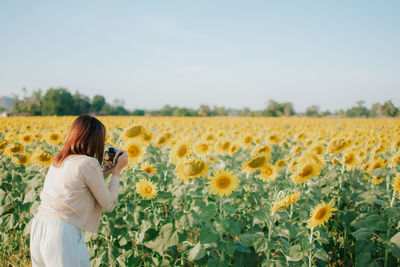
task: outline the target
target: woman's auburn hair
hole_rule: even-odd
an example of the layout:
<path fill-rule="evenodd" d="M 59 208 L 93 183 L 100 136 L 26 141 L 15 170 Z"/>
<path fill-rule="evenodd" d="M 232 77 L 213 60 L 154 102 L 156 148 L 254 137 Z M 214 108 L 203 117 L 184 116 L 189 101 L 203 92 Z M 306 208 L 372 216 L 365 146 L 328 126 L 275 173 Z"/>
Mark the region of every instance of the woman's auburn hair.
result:
<path fill-rule="evenodd" d="M 63 147 L 61 151 L 56 155 L 53 161 L 53 165 L 56 167 L 60 167 L 63 161 L 70 155 L 85 155 L 97 158 L 100 164 L 102 163 L 104 150 L 105 140 L 106 133 L 104 125 L 96 118 L 92 116 L 85 114 L 75 119 L 71 126 Z"/>

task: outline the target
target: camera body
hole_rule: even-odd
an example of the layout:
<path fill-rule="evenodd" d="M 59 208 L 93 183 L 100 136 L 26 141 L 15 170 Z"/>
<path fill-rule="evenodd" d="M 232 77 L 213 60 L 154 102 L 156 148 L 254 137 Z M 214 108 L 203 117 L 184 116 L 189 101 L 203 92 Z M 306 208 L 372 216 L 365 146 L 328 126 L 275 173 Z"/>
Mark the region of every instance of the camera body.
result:
<path fill-rule="evenodd" d="M 118 150 L 114 147 L 109 147 L 105 152 L 105 156 L 104 160 L 108 162 L 114 162 L 114 159 L 116 154 Z"/>

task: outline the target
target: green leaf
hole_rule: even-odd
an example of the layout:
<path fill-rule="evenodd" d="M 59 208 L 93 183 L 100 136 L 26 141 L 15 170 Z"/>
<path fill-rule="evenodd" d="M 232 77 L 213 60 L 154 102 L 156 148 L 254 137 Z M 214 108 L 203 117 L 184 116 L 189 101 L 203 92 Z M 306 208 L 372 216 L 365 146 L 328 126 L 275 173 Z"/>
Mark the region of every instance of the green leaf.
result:
<path fill-rule="evenodd" d="M 189 252 L 189 259 L 190 261 L 194 261 L 202 258 L 206 255 L 206 251 L 203 246 L 199 243 L 197 243 Z"/>
<path fill-rule="evenodd" d="M 251 251 L 249 247 L 244 245 L 244 244 L 238 241 L 236 241 L 236 250 L 241 252 L 250 253 Z"/>
<path fill-rule="evenodd" d="M 171 223 L 164 225 L 161 228 L 159 235 L 155 240 L 149 241 L 144 243 L 145 246 L 152 249 L 156 251 L 160 254 L 164 254 L 163 253 L 168 247 L 176 245 L 179 241 L 179 237 L 177 232 L 173 232 L 173 226 Z"/>
<path fill-rule="evenodd" d="M 372 234 L 372 232 L 367 228 L 361 228 L 356 231 L 350 234 L 358 240 L 369 240 Z"/>
<path fill-rule="evenodd" d="M 322 248 L 318 248 L 320 249 L 317 249 L 315 253 L 314 252 L 315 257 L 320 259 L 326 262 L 329 260 L 329 256 L 327 252 Z"/>
<path fill-rule="evenodd" d="M 201 214 L 200 218 L 202 218 L 204 220 L 209 220 L 213 218 L 217 215 L 218 211 L 216 205 L 214 204 L 209 204 L 203 211 Z"/>
<path fill-rule="evenodd" d="M 400 247 L 400 232 L 398 232 L 398 233 L 394 235 L 391 239 L 391 242 L 395 244 L 399 247 Z"/>
<path fill-rule="evenodd" d="M 286 257 L 287 260 L 290 261 L 298 261 L 302 260 L 304 256 L 303 255 L 302 249 L 300 244 L 298 244 L 291 247 L 290 248 L 287 256 Z"/>
<path fill-rule="evenodd" d="M 252 246 L 253 244 L 254 234 L 246 233 L 241 235 L 240 236 L 240 241 L 247 246 Z"/>
<path fill-rule="evenodd" d="M 226 240 L 225 240 L 218 242 L 218 248 L 225 253 L 229 255 L 233 255 L 234 252 L 236 247 L 234 241 L 230 239 Z"/>
<path fill-rule="evenodd" d="M 213 228 L 208 226 L 203 228 L 202 228 L 201 232 L 200 230 L 199 242 L 203 244 L 215 242 L 219 239 L 219 234 L 215 232 Z"/>
<path fill-rule="evenodd" d="M 265 251 L 268 249 L 268 245 L 267 241 L 263 232 L 259 232 L 255 234 L 253 238 L 253 245 L 257 253 L 258 252 Z"/>

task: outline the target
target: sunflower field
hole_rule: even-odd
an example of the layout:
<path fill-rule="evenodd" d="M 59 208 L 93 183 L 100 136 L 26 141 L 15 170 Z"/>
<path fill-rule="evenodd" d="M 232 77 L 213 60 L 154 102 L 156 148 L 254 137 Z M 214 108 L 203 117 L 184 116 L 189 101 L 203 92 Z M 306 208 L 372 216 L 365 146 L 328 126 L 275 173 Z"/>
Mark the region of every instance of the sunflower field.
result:
<path fill-rule="evenodd" d="M 391 119 L 259 118 L 99 117 L 107 129 L 106 147 L 112 146 L 128 150 L 129 166 L 121 175 L 118 205 L 112 212 L 104 212 L 97 234 L 85 232 L 85 239 L 91 258 L 91 266 L 400 266 L 400 121 Z M 29 235 L 30 223 L 40 203 L 40 195 L 46 174 L 53 157 L 62 146 L 66 133 L 75 117 L 0 118 L 0 266 L 29 265 Z"/>

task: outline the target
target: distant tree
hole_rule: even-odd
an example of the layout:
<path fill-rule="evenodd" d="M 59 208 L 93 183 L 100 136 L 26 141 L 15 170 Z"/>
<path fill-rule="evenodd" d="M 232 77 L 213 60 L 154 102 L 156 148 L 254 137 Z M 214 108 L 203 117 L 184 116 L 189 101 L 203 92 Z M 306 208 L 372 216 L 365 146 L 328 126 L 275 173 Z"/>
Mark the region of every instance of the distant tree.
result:
<path fill-rule="evenodd" d="M 320 115 L 319 111 L 319 107 L 315 105 L 313 105 L 311 106 L 307 108 L 306 107 L 305 115 L 309 117 L 318 117 Z"/>
<path fill-rule="evenodd" d="M 43 97 L 41 111 L 42 115 L 74 115 L 74 98 L 68 90 L 64 88 L 58 88 L 56 89 L 50 88 Z"/>
<path fill-rule="evenodd" d="M 90 109 L 91 106 L 89 97 L 82 95 L 78 92 L 76 92 L 73 97 L 74 101 L 74 114 L 76 115 L 85 114 L 89 113 Z"/>
<path fill-rule="evenodd" d="M 215 116 L 228 116 L 228 110 L 223 107 L 219 107 L 215 106 L 214 107 L 212 111 L 213 114 L 215 114 Z"/>
<path fill-rule="evenodd" d="M 281 104 L 273 100 L 269 100 L 268 104 L 266 109 L 262 111 L 262 115 L 265 116 L 271 117 L 284 116 L 291 116 L 296 114 L 293 107 L 292 103 L 288 102 L 283 103 Z"/>
<path fill-rule="evenodd" d="M 292 103 L 288 102 L 286 102 L 281 104 L 283 112 L 281 113 L 285 116 L 292 116 L 296 114 L 293 107 Z"/>
<path fill-rule="evenodd" d="M 369 117 L 369 110 L 364 105 L 365 102 L 363 101 L 358 101 L 356 107 L 353 107 L 349 109 L 345 112 L 346 117 Z"/>
<path fill-rule="evenodd" d="M 382 107 L 382 112 L 384 116 L 391 117 L 396 117 L 399 113 L 399 109 L 396 107 L 394 105 L 391 100 L 385 102 Z"/>
<path fill-rule="evenodd" d="M 376 103 L 372 104 L 370 111 L 370 117 L 379 117 L 383 116 L 382 105 L 379 103 Z"/>
<path fill-rule="evenodd" d="M 103 107 L 100 113 L 106 115 L 129 115 L 129 111 L 125 109 L 125 108 L 121 106 L 117 106 L 117 107 L 111 105 L 107 103 L 103 106 Z"/>
<path fill-rule="evenodd" d="M 142 109 L 135 109 L 132 113 L 131 111 L 131 115 L 136 116 L 143 116 L 145 115 L 145 111 Z"/>
<path fill-rule="evenodd" d="M 90 111 L 95 112 L 100 112 L 103 108 L 106 103 L 105 98 L 103 96 L 99 95 L 95 95 L 92 100 Z"/>
<path fill-rule="evenodd" d="M 165 105 L 161 110 L 158 111 L 159 115 L 164 116 L 172 116 L 173 110 L 173 109 L 175 109 L 170 106 L 169 105 Z"/>
<path fill-rule="evenodd" d="M 239 116 L 251 116 L 253 115 L 249 108 L 246 107 L 244 108 L 239 112 Z"/>
<path fill-rule="evenodd" d="M 212 114 L 212 112 L 208 105 L 201 105 L 198 110 L 197 113 L 198 116 L 211 116 Z"/>
<path fill-rule="evenodd" d="M 23 88 L 24 97 L 21 99 L 16 95 L 14 95 L 14 97 L 13 106 L 14 106 L 12 111 L 17 114 L 20 113 L 29 113 L 33 115 L 41 115 L 42 99 L 42 93 L 40 89 L 36 91 L 33 91 L 31 95 L 29 97 L 26 88 Z"/>

